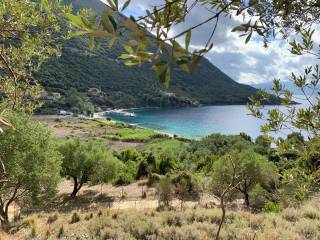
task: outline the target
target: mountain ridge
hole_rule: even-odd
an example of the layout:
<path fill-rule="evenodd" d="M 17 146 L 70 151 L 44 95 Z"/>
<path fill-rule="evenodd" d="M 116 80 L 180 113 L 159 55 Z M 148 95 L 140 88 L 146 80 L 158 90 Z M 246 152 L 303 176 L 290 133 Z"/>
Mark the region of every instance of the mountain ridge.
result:
<path fill-rule="evenodd" d="M 139 67 L 127 67 L 117 61 L 117 57 L 123 52 L 121 45 L 125 40 L 121 40 L 110 49 L 105 41 L 101 47 L 91 51 L 88 48 L 88 39 L 85 37 L 76 37 L 64 43 L 60 59 L 52 59 L 47 62 L 37 76 L 43 86 L 49 91 L 55 91 L 65 95 L 70 88 L 75 88 L 80 92 L 87 93 L 90 88 L 98 88 L 102 93 L 99 99 L 91 99 L 94 103 L 101 106 L 125 108 L 134 107 L 155 107 L 178 106 L 194 106 L 200 104 L 220 105 L 229 104 L 244 104 L 248 102 L 248 97 L 256 94 L 256 89 L 250 86 L 238 83 L 233 80 L 222 71 L 205 58 L 202 59 L 195 74 L 189 75 L 178 68 L 174 68 L 169 88 L 167 89 L 156 79 L 153 71 L 150 65 L 146 64 Z M 94 0 L 89 3 L 85 0 L 64 0 L 65 3 L 72 3 L 75 10 L 76 11 L 82 8 L 90 8 L 99 14 L 107 7 L 98 0 Z"/>

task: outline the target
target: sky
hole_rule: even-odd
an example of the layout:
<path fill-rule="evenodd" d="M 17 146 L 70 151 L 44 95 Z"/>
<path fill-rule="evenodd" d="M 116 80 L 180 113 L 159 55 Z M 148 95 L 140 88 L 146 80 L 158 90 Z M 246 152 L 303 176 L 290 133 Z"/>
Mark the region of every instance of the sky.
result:
<path fill-rule="evenodd" d="M 241 22 L 242 18 L 236 19 L 237 18 L 221 17 L 218 26 L 212 42 L 214 47 L 206 56 L 210 61 L 233 79 L 238 82 L 246 84 L 256 84 L 270 82 L 275 78 L 279 78 L 283 81 L 288 81 L 292 72 L 296 72 L 300 70 L 305 66 L 314 64 L 316 60 L 310 56 L 292 56 L 288 50 L 289 46 L 287 42 L 279 39 L 271 42 L 267 49 L 263 47 L 263 43 L 258 40 L 252 40 L 246 44 L 244 38 L 239 36 L 239 33 L 231 33 L 233 27 L 238 26 Z M 204 7 L 196 7 L 187 18 L 185 23 L 175 26 L 172 31 L 172 34 L 181 32 L 185 28 L 196 24 L 207 18 L 211 13 Z M 214 22 L 212 22 L 192 32 L 191 47 L 196 48 L 200 48 L 204 46 L 213 26 Z M 146 9 L 155 4 L 159 4 L 160 0 L 131 0 L 131 4 L 125 13 L 129 15 L 137 16 L 144 15 Z"/>

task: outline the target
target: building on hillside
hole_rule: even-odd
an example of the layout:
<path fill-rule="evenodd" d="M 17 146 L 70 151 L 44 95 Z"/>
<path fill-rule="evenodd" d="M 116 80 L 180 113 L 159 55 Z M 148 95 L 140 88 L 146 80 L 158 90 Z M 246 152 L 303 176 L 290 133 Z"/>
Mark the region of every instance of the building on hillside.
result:
<path fill-rule="evenodd" d="M 72 115 L 72 113 L 65 110 L 59 110 L 58 114 L 62 116 Z"/>
<path fill-rule="evenodd" d="M 160 93 L 162 96 L 169 97 L 175 97 L 176 95 L 176 94 L 172 92 L 160 91 Z"/>
<path fill-rule="evenodd" d="M 43 89 L 44 90 L 41 90 L 38 97 L 42 99 L 44 99 L 48 97 L 48 92 L 47 91 Z"/>
<path fill-rule="evenodd" d="M 97 95 L 101 93 L 101 90 L 97 88 L 89 88 L 88 91 L 89 94 L 93 95 Z"/>
<path fill-rule="evenodd" d="M 61 94 L 58 92 L 52 92 L 52 95 L 53 99 L 57 100 L 61 98 Z"/>

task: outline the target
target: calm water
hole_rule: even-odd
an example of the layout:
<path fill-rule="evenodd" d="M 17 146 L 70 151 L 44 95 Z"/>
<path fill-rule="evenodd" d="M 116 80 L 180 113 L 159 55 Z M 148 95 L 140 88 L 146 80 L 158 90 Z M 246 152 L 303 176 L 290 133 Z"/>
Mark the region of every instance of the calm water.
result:
<path fill-rule="evenodd" d="M 196 138 L 203 137 L 213 133 L 230 134 L 238 134 L 241 132 L 245 132 L 253 138 L 255 138 L 260 135 L 260 127 L 266 122 L 249 115 L 249 111 L 245 105 L 229 105 L 227 106 L 205 106 L 193 108 L 179 108 L 145 109 L 138 109 L 129 111 L 135 113 L 136 117 L 128 117 L 116 115 L 111 115 L 115 119 L 164 132 L 181 135 L 180 136 Z M 295 106 L 299 108 L 304 107 L 309 105 L 305 99 L 304 101 L 302 96 L 296 95 L 294 96 L 294 100 L 302 104 Z M 276 106 L 267 106 L 265 110 L 266 111 L 275 107 Z M 277 133 L 273 135 L 279 137 L 279 136 L 284 137 L 284 134 Z M 315 102 L 317 98 L 313 97 L 311 101 Z"/>
<path fill-rule="evenodd" d="M 137 115 L 134 117 L 126 117 L 113 114 L 113 119 L 119 120 L 145 127 L 155 129 L 161 131 L 180 135 L 186 137 L 203 137 L 212 133 L 231 134 L 239 134 L 240 132 L 244 132 L 255 138 L 260 134 L 260 127 L 263 123 L 263 121 L 248 115 L 250 113 L 244 105 L 236 105 L 234 106 L 206 106 L 194 108 L 176 108 L 154 109 L 140 109 L 130 110 Z"/>

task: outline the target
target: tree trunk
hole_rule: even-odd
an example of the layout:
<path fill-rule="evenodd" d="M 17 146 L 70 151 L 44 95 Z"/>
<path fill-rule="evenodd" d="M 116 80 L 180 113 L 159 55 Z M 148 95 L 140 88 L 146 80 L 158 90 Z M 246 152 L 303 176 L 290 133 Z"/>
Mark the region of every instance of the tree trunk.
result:
<path fill-rule="evenodd" d="M 222 214 L 218 229 L 217 233 L 216 234 L 216 238 L 214 239 L 219 240 L 220 232 L 223 224 L 225 220 L 225 215 L 226 213 L 224 201 L 224 197 L 223 195 L 220 199 L 220 204 L 222 212 Z"/>
<path fill-rule="evenodd" d="M 74 186 L 73 190 L 71 194 L 71 197 L 74 197 L 72 198 L 76 197 L 77 194 L 80 189 L 78 186 L 78 179 L 75 177 L 73 177 L 74 182 Z"/>
<path fill-rule="evenodd" d="M 249 208 L 250 203 L 249 200 L 249 196 L 248 192 L 245 192 L 244 195 L 244 200 L 246 208 Z"/>
<path fill-rule="evenodd" d="M 85 181 L 83 176 L 80 180 L 80 183 L 78 183 L 78 179 L 76 177 L 72 177 L 74 181 L 74 186 L 73 190 L 71 194 L 71 197 L 74 197 L 72 198 L 76 197 L 77 194 L 83 185 Z"/>
<path fill-rule="evenodd" d="M 2 229 L 6 231 L 9 230 L 10 226 L 9 217 L 9 206 L 16 200 L 16 196 L 18 191 L 18 186 L 16 186 L 12 195 L 10 199 L 6 202 L 4 202 L 1 198 L 0 213 L 1 221 L 1 225 Z"/>
<path fill-rule="evenodd" d="M 4 208 L 6 208 L 1 206 L 2 209 L 0 210 L 1 222 L 1 228 L 5 231 L 7 231 L 9 228 L 9 224 L 10 226 L 9 222 L 8 211 L 5 211 Z"/>

